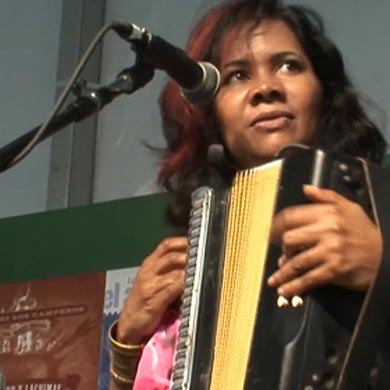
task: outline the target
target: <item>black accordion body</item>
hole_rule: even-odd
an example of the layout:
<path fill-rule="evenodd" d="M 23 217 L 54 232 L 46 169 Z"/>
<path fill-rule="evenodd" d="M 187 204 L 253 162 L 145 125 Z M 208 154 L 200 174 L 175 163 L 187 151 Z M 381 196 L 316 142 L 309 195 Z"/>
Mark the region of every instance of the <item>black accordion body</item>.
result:
<path fill-rule="evenodd" d="M 350 390 L 367 389 L 377 384 L 376 364 L 379 334 L 371 335 L 373 325 L 380 334 L 387 326 L 370 298 L 382 293 L 373 288 L 365 294 L 331 286 L 318 289 L 303 297 L 303 304 L 298 307 L 279 308 L 277 304 L 278 296 L 266 283 L 267 279 L 277 268 L 277 260 L 281 252 L 280 248 L 270 243 L 270 230 L 274 214 L 287 206 L 307 203 L 302 190 L 305 183 L 331 189 L 359 204 L 374 221 L 378 223 L 376 205 L 371 186 L 370 170 L 364 162 L 357 159 L 326 153 L 320 150 L 311 150 L 297 156 L 281 159 L 259 167 L 238 172 L 230 188 L 201 187 L 193 195 L 189 235 L 189 254 L 181 313 L 181 324 L 171 389 L 212 390 L 296 390 L 337 389 Z M 367 358 L 362 358 L 361 351 L 367 349 Z M 383 180 L 381 175 L 376 180 Z"/>

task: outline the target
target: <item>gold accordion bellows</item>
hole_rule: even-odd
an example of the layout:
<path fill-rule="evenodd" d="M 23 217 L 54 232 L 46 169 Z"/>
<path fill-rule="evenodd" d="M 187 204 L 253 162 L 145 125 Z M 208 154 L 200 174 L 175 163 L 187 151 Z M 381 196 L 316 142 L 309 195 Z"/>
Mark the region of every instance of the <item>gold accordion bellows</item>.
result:
<path fill-rule="evenodd" d="M 357 202 L 372 216 L 373 211 L 369 188 L 367 188 L 364 167 L 359 160 L 330 156 L 320 150 L 306 152 L 301 156 L 278 160 L 260 167 L 239 172 L 234 179 L 232 187 L 226 190 L 216 190 L 210 187 L 203 187 L 194 192 L 189 234 L 189 251 L 181 313 L 181 325 L 174 369 L 172 390 L 239 390 L 243 389 L 278 390 L 295 390 L 317 388 L 311 385 L 317 380 L 315 374 L 321 371 L 324 364 L 328 376 L 321 379 L 329 385 L 337 381 L 350 338 L 351 326 L 357 318 L 358 308 L 361 303 L 361 297 L 346 298 L 345 307 L 352 312 L 345 320 L 332 307 L 337 291 L 327 291 L 324 300 L 321 294 L 313 299 L 306 299 L 302 308 L 294 310 L 295 320 L 290 320 L 293 308 L 278 310 L 276 292 L 267 286 L 266 279 L 277 267 L 276 260 L 280 254 L 280 249 L 271 248 L 270 231 L 274 214 L 288 205 L 307 203 L 301 187 L 306 183 L 332 189 Z M 338 363 L 328 367 L 333 355 L 338 358 Z M 300 358 L 307 369 L 301 369 L 297 362 Z M 317 350 L 314 354 L 306 354 L 309 348 Z M 320 324 L 314 331 L 313 324 Z"/>
<path fill-rule="evenodd" d="M 212 377 L 210 389 L 215 390 L 235 390 L 244 388 L 244 381 L 251 347 L 253 332 L 253 326 L 257 315 L 262 315 L 257 310 L 261 294 L 260 288 L 263 283 L 265 262 L 268 249 L 269 236 L 276 196 L 276 189 L 279 183 L 281 165 L 279 161 L 265 167 L 261 167 L 239 173 L 236 177 L 231 192 L 231 202 L 229 210 L 229 220 L 227 232 L 224 274 L 220 300 Z"/>

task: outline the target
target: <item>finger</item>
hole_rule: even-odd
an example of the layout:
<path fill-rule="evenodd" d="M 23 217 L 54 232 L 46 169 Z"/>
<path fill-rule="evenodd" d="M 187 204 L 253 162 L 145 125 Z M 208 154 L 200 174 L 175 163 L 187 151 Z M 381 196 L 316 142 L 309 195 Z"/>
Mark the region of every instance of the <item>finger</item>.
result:
<path fill-rule="evenodd" d="M 270 287 L 278 288 L 284 284 L 297 278 L 306 273 L 310 270 L 320 265 L 324 262 L 321 254 L 321 250 L 317 247 L 310 248 L 300 253 L 286 261 L 284 265 L 272 275 L 268 278 L 268 283 Z"/>
<path fill-rule="evenodd" d="M 306 184 L 303 188 L 304 193 L 307 198 L 312 201 L 322 203 L 339 203 L 348 202 L 348 200 L 344 197 L 338 193 L 332 190 L 320 188 L 315 186 Z"/>
<path fill-rule="evenodd" d="M 279 257 L 278 262 L 278 267 L 281 268 L 288 260 L 286 255 L 284 254 L 283 254 Z"/>
<path fill-rule="evenodd" d="M 128 337 L 132 336 L 133 344 L 144 340 L 154 333 L 168 307 L 177 300 L 179 299 L 183 292 L 184 284 L 184 270 L 175 270 L 163 276 L 156 277 L 136 289 L 134 285 L 126 300 L 125 304 L 121 312 L 122 323 L 126 324 L 124 332 Z"/>
<path fill-rule="evenodd" d="M 334 205 L 318 204 L 310 204 L 308 205 L 299 205 L 286 208 L 279 212 L 274 218 L 272 228 L 272 238 L 274 242 L 280 242 L 284 234 L 288 231 L 316 223 L 319 215 L 326 215 L 334 212 Z"/>
<path fill-rule="evenodd" d="M 157 274 L 164 274 L 176 269 L 184 269 L 186 265 L 187 261 L 187 251 L 183 251 L 179 252 L 175 251 L 176 252 L 170 252 L 166 254 L 160 258 L 156 261 L 156 270 Z"/>
<path fill-rule="evenodd" d="M 165 254 L 172 251 L 183 251 L 187 249 L 188 245 L 188 241 L 187 237 L 168 237 L 170 238 L 166 238 L 162 241 L 160 243 L 152 254 L 152 255 L 157 257 L 161 257 Z"/>
<path fill-rule="evenodd" d="M 280 239 L 284 232 L 295 228 L 313 223 L 316 221 L 319 215 L 324 215 L 334 213 L 336 205 L 342 207 L 352 202 L 332 190 L 319 188 L 312 185 L 303 185 L 303 191 L 307 198 L 315 203 L 313 204 L 299 205 L 286 208 L 277 214 L 274 219 L 272 229 L 272 240 L 277 243 Z"/>
<path fill-rule="evenodd" d="M 282 239 L 282 246 L 283 252 L 288 258 L 293 256 L 303 250 L 313 246 L 320 240 L 324 232 L 324 228 L 322 222 L 318 223 L 314 223 L 289 230 L 283 234 Z"/>
<path fill-rule="evenodd" d="M 184 287 L 185 271 L 183 270 L 174 270 L 162 276 L 159 282 L 159 290 L 157 293 L 155 298 L 159 301 L 158 303 L 165 307 L 169 306 L 171 304 L 182 295 Z"/>
<path fill-rule="evenodd" d="M 325 265 L 318 267 L 313 269 L 290 281 L 281 285 L 277 290 L 278 295 L 286 297 L 291 297 L 297 295 L 301 295 L 313 289 L 313 288 L 322 286 L 328 284 L 332 279 L 332 275 L 333 275 Z"/>
<path fill-rule="evenodd" d="M 150 312 L 158 312 L 163 311 L 166 305 L 172 302 L 174 299 L 179 297 L 184 285 L 184 270 L 176 269 L 161 275 L 154 275 L 153 277 L 143 278 L 137 287 L 134 285 L 129 295 L 135 299 L 137 305 L 142 304 L 142 310 Z"/>

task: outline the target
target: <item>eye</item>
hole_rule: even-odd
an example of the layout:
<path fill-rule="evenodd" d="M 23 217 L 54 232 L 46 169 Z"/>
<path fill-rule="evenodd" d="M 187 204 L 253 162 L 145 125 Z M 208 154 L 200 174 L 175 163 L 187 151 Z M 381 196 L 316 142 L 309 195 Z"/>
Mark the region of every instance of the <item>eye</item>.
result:
<path fill-rule="evenodd" d="M 249 78 L 249 75 L 247 71 L 243 70 L 237 70 L 234 70 L 226 74 L 223 78 L 223 84 L 229 84 L 246 80 Z"/>
<path fill-rule="evenodd" d="M 278 69 L 278 71 L 279 71 L 286 74 L 293 73 L 297 73 L 303 70 L 304 69 L 304 65 L 299 60 L 295 59 L 285 59 L 280 65 Z"/>

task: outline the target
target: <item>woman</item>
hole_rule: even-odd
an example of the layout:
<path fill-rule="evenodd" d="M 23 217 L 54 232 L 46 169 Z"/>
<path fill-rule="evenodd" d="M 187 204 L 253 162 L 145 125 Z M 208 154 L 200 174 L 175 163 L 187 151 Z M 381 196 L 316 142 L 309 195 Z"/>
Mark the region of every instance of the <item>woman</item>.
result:
<path fill-rule="evenodd" d="M 208 178 L 207 150 L 211 143 L 221 143 L 232 163 L 240 169 L 252 167 L 271 161 L 283 146 L 296 142 L 362 157 L 380 164 L 386 148 L 384 139 L 363 110 L 345 72 L 341 53 L 324 34 L 321 21 L 315 13 L 299 6 L 285 6 L 278 1 L 242 0 L 222 4 L 209 12 L 193 31 L 186 51 L 194 59 L 212 62 L 219 68 L 222 80 L 220 90 L 211 105 L 196 107 L 184 102 L 175 83 L 169 83 L 161 95 L 162 126 L 169 145 L 160 170 L 160 179 L 173 196 L 172 216 L 184 227 L 188 219 L 190 193 Z M 381 257 L 382 245 L 380 232 L 359 206 L 332 191 L 305 185 L 303 191 L 311 203 L 286 209 L 274 217 L 273 237 L 283 244 L 284 252 L 279 262 L 280 268 L 267 280 L 270 286 L 286 297 L 302 294 L 320 285 L 332 283 L 355 290 L 366 290 L 372 280 Z M 182 292 L 187 245 L 185 236 L 167 238 L 144 260 L 118 321 L 111 333 L 113 346 L 112 367 L 113 389 L 131 388 L 135 368 L 139 366 L 133 389 L 166 389 L 169 385 L 178 325 L 177 303 Z M 147 344 L 138 363 L 143 343 Z M 296 248 L 308 248 L 297 254 Z"/>

